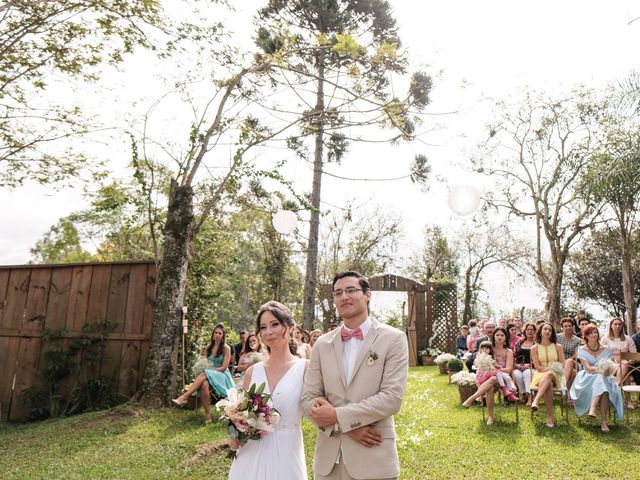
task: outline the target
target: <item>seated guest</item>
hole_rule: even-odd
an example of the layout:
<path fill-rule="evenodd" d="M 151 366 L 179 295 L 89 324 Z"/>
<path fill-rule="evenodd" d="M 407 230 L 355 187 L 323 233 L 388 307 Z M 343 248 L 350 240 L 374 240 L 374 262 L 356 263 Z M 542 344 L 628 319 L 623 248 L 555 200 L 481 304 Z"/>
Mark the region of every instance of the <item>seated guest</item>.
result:
<path fill-rule="evenodd" d="M 519 335 L 518 335 L 516 327 L 514 324 L 508 324 L 506 328 L 507 333 L 508 331 L 509 337 L 509 348 L 513 351 L 515 352 L 514 347 L 515 349 L 516 344 L 521 340 L 521 336 Z"/>
<path fill-rule="evenodd" d="M 310 340 L 309 345 L 313 348 L 318 338 L 322 335 L 322 331 L 318 329 L 316 329 L 311 331 Z"/>
<path fill-rule="evenodd" d="M 520 317 L 515 317 L 513 320 L 513 324 L 514 324 L 516 328 L 516 332 L 518 336 L 522 337 L 522 321 Z"/>
<path fill-rule="evenodd" d="M 467 359 L 466 363 L 467 367 L 470 372 L 472 371 L 474 361 L 480 344 L 484 341 L 490 341 L 496 326 L 493 321 L 488 320 L 483 323 L 483 335 L 478 337 L 475 342 L 475 348 L 473 349 L 474 353 Z"/>
<path fill-rule="evenodd" d="M 205 423 L 210 423 L 212 420 L 210 409 L 210 388 L 214 389 L 218 396 L 225 398 L 228 396 L 228 390 L 235 386 L 228 369 L 231 356 L 231 347 L 225 343 L 226 336 L 223 324 L 217 324 L 214 328 L 211 338 L 211 343 L 204 349 L 203 356 L 207 358 L 211 364 L 211 368 L 206 369 L 196 377 L 188 390 L 177 398 L 171 400 L 175 405 L 182 406 L 186 404 L 190 396 L 200 389 L 201 399 L 205 413 Z"/>
<path fill-rule="evenodd" d="M 624 324 L 620 318 L 616 317 L 610 321 L 608 333 L 602 340 L 603 345 L 607 346 L 612 351 L 614 360 L 619 364 L 617 375 L 618 382 L 621 386 L 623 379 L 626 378 L 629 371 L 629 365 L 627 360 L 620 361 L 620 353 L 624 353 L 628 352 L 637 353 L 635 342 L 629 336 L 624 334 Z M 629 409 L 634 409 L 635 407 L 630 397 L 630 393 L 625 393 L 625 400 Z M 629 383 L 628 377 L 624 383 Z"/>
<path fill-rule="evenodd" d="M 557 374 L 551 369 L 552 364 L 557 363 L 564 364 L 564 356 L 562 348 L 557 342 L 557 336 L 554 328 L 552 324 L 545 322 L 538 328 L 536 335 L 536 343 L 531 350 L 531 359 L 536 371 L 531 382 L 530 388 L 538 389 L 537 395 L 532 402 L 531 407 L 534 412 L 537 412 L 539 408 L 539 403 L 544 397 L 546 412 L 546 426 L 552 429 L 555 425 L 553 411 L 553 389 L 561 387 L 561 373 Z"/>
<path fill-rule="evenodd" d="M 474 320 L 469 321 L 469 334 L 467 337 L 467 351 L 473 353 L 476 349 L 476 340 L 481 336 L 481 332 L 478 327 L 478 323 Z"/>
<path fill-rule="evenodd" d="M 456 354 L 458 358 L 461 358 L 468 350 L 467 342 L 467 338 L 469 333 L 469 327 L 466 325 L 462 325 L 460 328 L 460 335 L 457 336 L 456 341 Z"/>
<path fill-rule="evenodd" d="M 640 317 L 638 317 L 636 325 L 636 333 L 631 337 L 635 344 L 637 352 L 640 352 Z M 632 377 L 636 385 L 640 385 L 640 371 L 634 370 L 632 373 Z"/>
<path fill-rule="evenodd" d="M 612 353 L 610 349 L 600 344 L 599 333 L 596 325 L 589 325 L 583 331 L 582 346 L 578 348 L 577 356 L 584 368 L 578 373 L 570 391 L 570 395 L 573 400 L 577 416 L 581 416 L 589 410 L 589 417 L 596 417 L 596 411 L 599 406 L 600 414 L 601 429 L 604 433 L 610 431 L 607 422 L 609 402 L 614 407 L 618 422 L 623 418 L 623 404 L 621 392 L 619 387 L 611 375 L 611 371 L 603 371 L 598 369 L 598 362 L 604 359 L 612 359 Z"/>
<path fill-rule="evenodd" d="M 297 348 L 296 356 L 297 356 L 303 359 L 310 359 L 312 351 L 311 347 L 308 343 L 304 342 L 303 331 L 300 326 L 296 324 L 293 331 L 293 335 Z"/>
<path fill-rule="evenodd" d="M 254 332 L 250 332 L 246 338 L 245 345 L 243 349 L 244 352 L 241 357 L 237 367 L 237 371 L 244 375 L 244 372 L 252 365 L 260 361 L 264 361 L 266 358 L 266 349 L 262 344 L 259 338 Z"/>
<path fill-rule="evenodd" d="M 585 310 L 581 309 L 576 312 L 576 315 L 574 321 L 576 326 L 576 330 L 575 334 L 580 338 L 581 338 L 581 330 L 584 326 L 589 324 L 590 323 L 587 317 L 586 312 Z"/>
<path fill-rule="evenodd" d="M 495 365 L 498 371 L 496 376 L 502 392 L 505 399 L 513 402 L 518 401 L 518 397 L 514 395 L 516 391 L 512 383 L 511 375 L 513 371 L 514 357 L 512 350 L 509 347 L 509 333 L 503 328 L 498 328 L 493 332 L 491 341 L 492 351 L 492 355 L 495 361 Z"/>
<path fill-rule="evenodd" d="M 569 317 L 565 317 L 561 319 L 560 323 L 562 330 L 562 334 L 558 336 L 558 343 L 562 346 L 565 359 L 564 370 L 564 377 L 567 390 L 570 390 L 573 381 L 577 371 L 576 351 L 580 345 L 581 341 L 574 333 L 575 330 L 573 318 Z M 567 401 L 571 407 L 572 402 L 570 398 Z"/>
<path fill-rule="evenodd" d="M 515 381 L 519 392 L 523 397 L 527 406 L 531 406 L 532 399 L 530 389 L 531 378 L 532 374 L 530 352 L 535 342 L 535 337 L 536 331 L 535 324 L 528 322 L 523 327 L 523 337 L 515 347 L 515 361 L 513 375 Z"/>
<path fill-rule="evenodd" d="M 582 331 L 586 326 L 591 324 L 591 323 L 585 316 L 584 318 L 580 318 L 578 321 L 578 330 L 576 331 L 576 335 L 578 338 L 582 338 Z"/>

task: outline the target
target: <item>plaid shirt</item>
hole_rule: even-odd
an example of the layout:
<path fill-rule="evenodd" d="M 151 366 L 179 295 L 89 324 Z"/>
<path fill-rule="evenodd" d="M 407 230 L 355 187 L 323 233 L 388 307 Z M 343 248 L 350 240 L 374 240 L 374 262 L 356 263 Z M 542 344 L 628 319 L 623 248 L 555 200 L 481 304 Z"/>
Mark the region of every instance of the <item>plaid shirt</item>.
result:
<path fill-rule="evenodd" d="M 567 340 L 561 333 L 557 338 L 557 343 L 562 346 L 565 359 L 572 357 L 581 343 L 581 339 L 574 335 L 572 338 Z"/>

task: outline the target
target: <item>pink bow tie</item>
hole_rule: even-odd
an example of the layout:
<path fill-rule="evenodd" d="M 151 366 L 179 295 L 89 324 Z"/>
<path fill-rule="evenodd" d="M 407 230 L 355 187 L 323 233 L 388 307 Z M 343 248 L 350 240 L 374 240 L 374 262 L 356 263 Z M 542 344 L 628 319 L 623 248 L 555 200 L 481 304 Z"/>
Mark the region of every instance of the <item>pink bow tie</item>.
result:
<path fill-rule="evenodd" d="M 349 331 L 345 328 L 341 328 L 341 337 L 343 342 L 349 341 L 351 338 L 355 338 L 359 340 L 363 340 L 363 335 L 360 327 L 358 327 L 353 330 Z"/>

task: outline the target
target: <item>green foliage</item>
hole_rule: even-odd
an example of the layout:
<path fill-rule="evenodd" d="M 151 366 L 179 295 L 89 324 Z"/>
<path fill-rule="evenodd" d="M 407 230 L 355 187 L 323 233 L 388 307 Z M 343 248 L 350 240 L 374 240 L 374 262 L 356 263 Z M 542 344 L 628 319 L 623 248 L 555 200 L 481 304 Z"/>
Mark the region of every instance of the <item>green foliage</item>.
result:
<path fill-rule="evenodd" d="M 44 356 L 45 367 L 42 376 L 46 386 L 44 391 L 24 390 L 23 394 L 32 406 L 32 418 L 39 419 L 70 415 L 92 410 L 102 409 L 113 405 L 116 399 L 112 391 L 112 380 L 102 374 L 102 366 L 106 359 L 105 348 L 109 333 L 115 327 L 108 319 L 86 324 L 83 328 L 83 335 L 68 339 L 66 329 L 45 330 L 42 335 L 43 344 L 47 346 Z M 68 386 L 68 392 L 63 390 Z"/>
<path fill-rule="evenodd" d="M 459 274 L 458 255 L 455 245 L 451 244 L 439 226 L 426 226 L 424 232 L 424 244 L 417 258 L 414 258 L 407 267 L 407 273 L 409 277 L 425 285 L 430 281 L 440 283 L 456 283 Z"/>
<path fill-rule="evenodd" d="M 34 247 L 30 249 L 33 263 L 44 264 L 85 262 L 93 260 L 93 256 L 88 252 L 84 251 L 81 245 L 81 240 L 77 230 L 73 223 L 67 217 L 59 220 L 57 224 L 51 227 L 41 240 L 37 241 Z"/>
<path fill-rule="evenodd" d="M 625 309 L 622 274 L 622 260 L 618 229 L 608 228 L 602 228 L 592 231 L 590 236 L 572 253 L 569 265 L 569 270 L 566 283 L 578 299 L 585 301 L 589 300 L 597 303 L 612 315 L 623 316 Z M 635 288 L 635 298 L 640 298 L 640 232 L 634 232 L 632 239 L 632 263 Z"/>
<path fill-rule="evenodd" d="M 448 371 L 456 373 L 462 371 L 464 367 L 464 364 L 462 360 L 458 358 L 454 359 L 452 359 L 447 362 L 447 367 Z"/>

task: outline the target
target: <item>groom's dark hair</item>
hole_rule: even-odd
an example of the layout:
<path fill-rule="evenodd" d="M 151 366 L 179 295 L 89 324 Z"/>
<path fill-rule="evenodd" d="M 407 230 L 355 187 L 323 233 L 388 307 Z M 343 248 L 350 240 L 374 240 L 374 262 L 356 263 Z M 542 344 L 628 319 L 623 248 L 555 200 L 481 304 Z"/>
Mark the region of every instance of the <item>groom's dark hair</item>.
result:
<path fill-rule="evenodd" d="M 332 290 L 335 286 L 335 283 L 339 280 L 346 277 L 354 277 L 358 279 L 360 287 L 364 293 L 370 290 L 369 282 L 367 278 L 356 271 L 345 271 L 336 274 L 333 279 L 332 286 Z"/>

